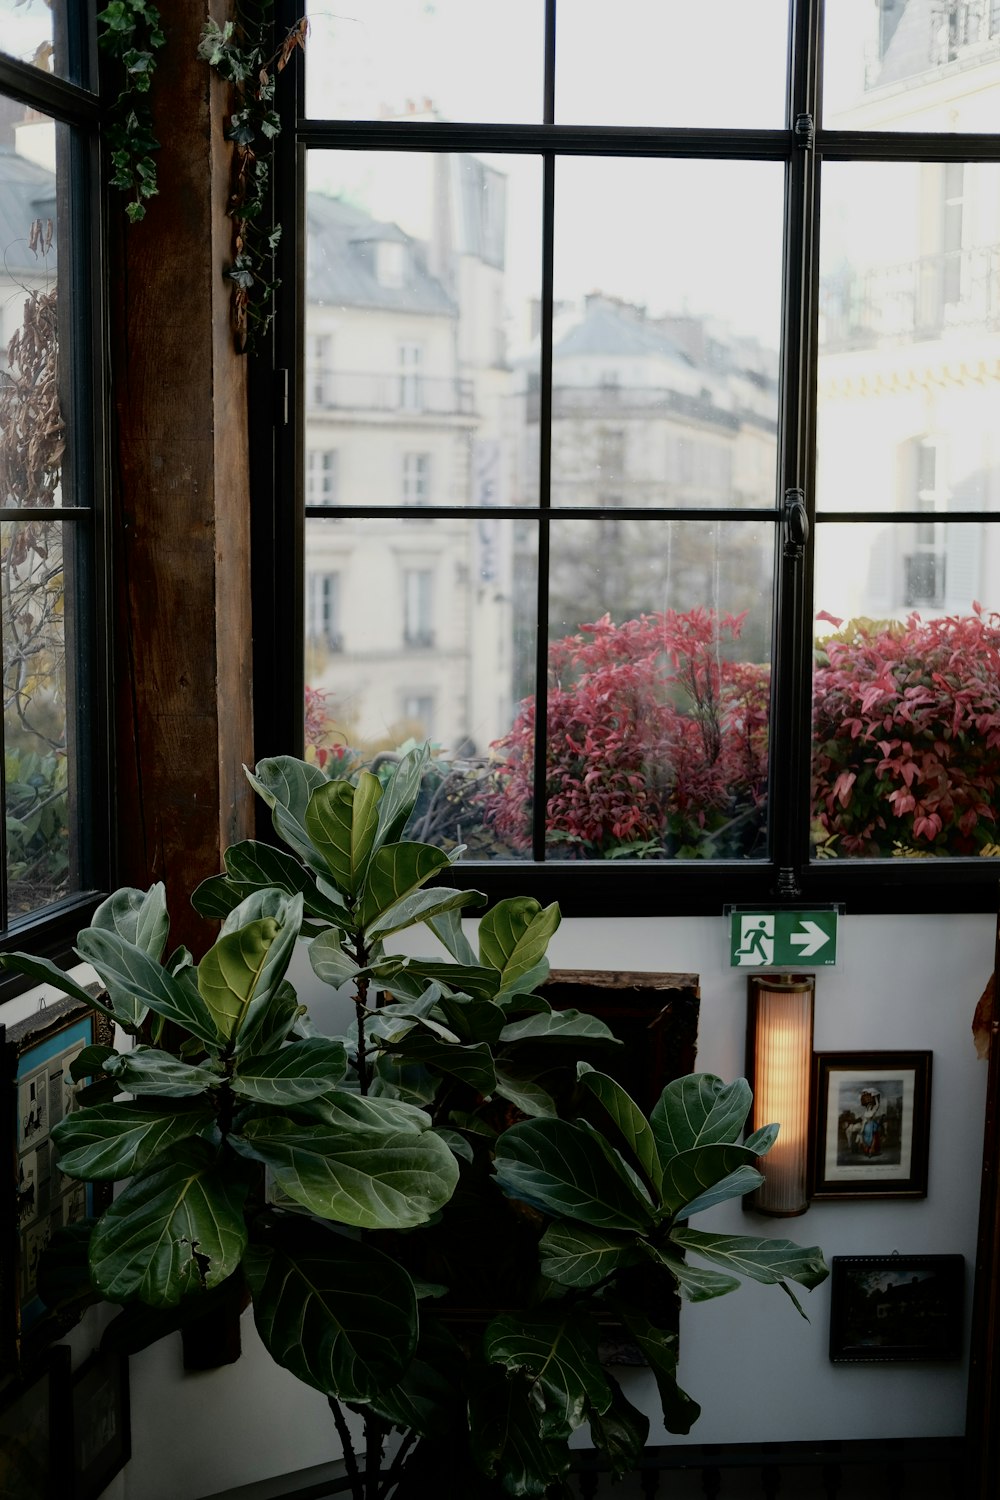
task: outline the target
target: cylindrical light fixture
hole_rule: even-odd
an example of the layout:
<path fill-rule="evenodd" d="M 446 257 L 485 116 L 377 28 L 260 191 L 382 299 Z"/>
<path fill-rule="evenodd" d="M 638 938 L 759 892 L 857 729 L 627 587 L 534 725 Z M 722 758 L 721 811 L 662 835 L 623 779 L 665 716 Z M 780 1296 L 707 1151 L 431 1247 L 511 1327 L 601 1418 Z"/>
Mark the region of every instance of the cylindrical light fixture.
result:
<path fill-rule="evenodd" d="M 749 978 L 747 1070 L 753 1093 L 752 1129 L 775 1122 L 781 1127 L 775 1143 L 759 1165 L 766 1181 L 743 1201 L 747 1207 L 769 1215 L 794 1216 L 808 1208 L 807 1179 L 815 978 L 768 973 Z"/>

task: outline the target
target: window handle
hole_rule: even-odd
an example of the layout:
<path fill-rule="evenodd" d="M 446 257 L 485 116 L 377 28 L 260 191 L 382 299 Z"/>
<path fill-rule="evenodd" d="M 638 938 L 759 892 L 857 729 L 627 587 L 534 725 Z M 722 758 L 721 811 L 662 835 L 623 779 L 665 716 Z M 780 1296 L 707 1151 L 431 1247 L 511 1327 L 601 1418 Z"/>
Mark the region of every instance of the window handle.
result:
<path fill-rule="evenodd" d="M 806 508 L 804 494 L 801 489 L 790 489 L 785 492 L 784 507 L 784 549 L 786 557 L 797 560 L 801 558 L 809 536 L 809 520 Z"/>

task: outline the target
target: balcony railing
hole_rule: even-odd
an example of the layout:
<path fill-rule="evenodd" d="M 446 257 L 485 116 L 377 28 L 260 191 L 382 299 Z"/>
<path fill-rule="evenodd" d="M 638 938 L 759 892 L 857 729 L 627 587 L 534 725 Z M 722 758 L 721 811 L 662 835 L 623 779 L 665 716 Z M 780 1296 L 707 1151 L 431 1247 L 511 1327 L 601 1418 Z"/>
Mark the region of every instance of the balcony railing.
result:
<path fill-rule="evenodd" d="M 438 415 L 468 415 L 474 413 L 474 393 L 472 381 L 455 377 L 431 376 L 413 372 L 353 372 L 337 369 L 307 370 L 307 404 L 310 410 L 337 410 L 364 413 L 394 413 Z"/>
<path fill-rule="evenodd" d="M 740 415 L 717 405 L 708 398 L 687 394 L 666 388 L 598 384 L 590 386 L 552 386 L 552 415 L 554 419 L 613 414 L 620 416 L 667 416 L 700 422 L 730 431 L 737 431 L 742 423 Z M 540 392 L 528 391 L 526 416 L 529 423 L 539 421 Z"/>
<path fill-rule="evenodd" d="M 821 285 L 821 353 L 903 344 L 936 338 L 954 328 L 996 331 L 1000 326 L 1000 246 L 990 245 L 937 254 L 860 271 L 850 268 L 823 278 Z"/>

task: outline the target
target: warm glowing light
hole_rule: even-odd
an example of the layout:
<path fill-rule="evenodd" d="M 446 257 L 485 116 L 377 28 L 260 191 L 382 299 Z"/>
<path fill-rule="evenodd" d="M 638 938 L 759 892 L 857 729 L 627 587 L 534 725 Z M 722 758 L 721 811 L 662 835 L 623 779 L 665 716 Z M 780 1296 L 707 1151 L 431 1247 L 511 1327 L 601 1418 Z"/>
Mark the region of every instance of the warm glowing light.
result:
<path fill-rule="evenodd" d="M 760 1165 L 766 1181 L 748 1201 L 749 1206 L 761 1212 L 777 1215 L 796 1215 L 808 1207 L 807 1172 L 815 981 L 773 975 L 750 980 L 748 1046 L 748 1068 L 754 1093 L 753 1129 L 776 1121 L 780 1126 L 779 1137 Z"/>

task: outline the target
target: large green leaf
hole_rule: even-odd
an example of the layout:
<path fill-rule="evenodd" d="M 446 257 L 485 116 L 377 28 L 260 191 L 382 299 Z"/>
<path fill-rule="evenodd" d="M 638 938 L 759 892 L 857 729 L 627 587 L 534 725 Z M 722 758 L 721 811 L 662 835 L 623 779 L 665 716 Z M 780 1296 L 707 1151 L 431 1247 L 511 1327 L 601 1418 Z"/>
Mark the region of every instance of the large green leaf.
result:
<path fill-rule="evenodd" d="M 327 1093 L 341 1081 L 347 1071 L 347 1059 L 344 1044 L 339 1040 L 316 1037 L 297 1041 L 277 1051 L 241 1060 L 232 1078 L 232 1089 L 237 1095 L 264 1105 L 282 1107 L 293 1106 Z"/>
<path fill-rule="evenodd" d="M 241 1057 L 259 1056 L 281 1047 L 292 1033 L 297 1024 L 303 1023 L 307 1008 L 300 1005 L 295 989 L 286 979 L 277 986 L 263 1005 L 255 1008 L 242 1027 L 237 1040 L 236 1056 Z"/>
<path fill-rule="evenodd" d="M 436 1003 L 451 1029 L 465 1042 L 487 1041 L 491 1043 L 497 1041 L 506 1019 L 504 1010 L 492 1001 L 474 998 L 464 995 L 440 995 Z"/>
<path fill-rule="evenodd" d="M 276 832 L 312 868 L 323 868 L 323 863 L 312 843 L 304 822 L 306 810 L 312 793 L 326 783 L 326 778 L 317 767 L 289 756 L 262 759 L 257 765 L 254 774 L 244 768 L 250 782 L 272 811 L 272 819 Z"/>
<path fill-rule="evenodd" d="M 738 1290 L 741 1284 L 738 1278 L 691 1264 L 668 1248 L 661 1248 L 644 1241 L 642 1247 L 644 1252 L 669 1272 L 682 1296 L 693 1302 L 708 1300 Z"/>
<path fill-rule="evenodd" d="M 377 825 L 377 806 L 381 793 L 380 783 L 368 772 L 362 772 L 356 787 L 346 780 L 326 782 L 315 790 L 306 810 L 304 821 L 306 830 L 337 888 L 352 899 L 360 886 L 372 849 Z"/>
<path fill-rule="evenodd" d="M 308 945 L 308 954 L 313 970 L 321 981 L 334 987 L 353 982 L 359 973 L 359 964 L 343 947 L 343 935 L 338 929 L 331 929 L 314 938 Z"/>
<path fill-rule="evenodd" d="M 179 1025 L 210 1047 L 216 1048 L 222 1039 L 210 1012 L 199 994 L 191 969 L 184 969 L 176 976 L 169 973 L 147 955 L 115 933 L 89 927 L 78 935 L 77 948 L 80 957 L 92 964 L 109 988 L 119 986 L 159 1015 Z"/>
<path fill-rule="evenodd" d="M 52 985 L 67 995 L 112 1017 L 114 1011 L 68 975 L 50 960 L 21 952 L 0 953 L 0 966 L 11 971 L 20 973 L 39 982 Z"/>
<path fill-rule="evenodd" d="M 761 1158 L 769 1152 L 778 1136 L 780 1127 L 776 1122 L 761 1127 L 745 1139 L 743 1145 Z"/>
<path fill-rule="evenodd" d="M 476 966 L 476 953 L 462 929 L 461 920 L 458 911 L 450 910 L 428 920 L 427 924 L 445 948 L 458 963 Z"/>
<path fill-rule="evenodd" d="M 409 1061 L 419 1063 L 456 1077 L 480 1094 L 487 1095 L 492 1093 L 496 1085 L 496 1075 L 491 1050 L 486 1042 L 468 1045 L 444 1041 L 425 1029 L 416 1026 L 404 1035 L 381 1043 L 384 1049 L 398 1054 Z"/>
<path fill-rule="evenodd" d="M 701 1145 L 734 1143 L 738 1140 L 752 1100 L 749 1084 L 742 1078 L 727 1086 L 718 1077 L 708 1074 L 691 1074 L 673 1081 L 665 1087 L 650 1116 L 650 1120 L 661 1161 L 665 1166 L 670 1157 Z"/>
<path fill-rule="evenodd" d="M 383 965 L 372 965 L 371 973 L 378 983 L 395 993 L 420 995 L 428 983 L 437 983 L 453 992 L 466 994 L 477 999 L 494 1000 L 499 979 L 497 971 L 489 967 L 463 965 L 434 960 L 405 960 L 401 971 L 400 959 L 390 959 Z"/>
<path fill-rule="evenodd" d="M 172 1149 L 167 1160 L 162 1153 L 148 1169 L 134 1177 L 98 1220 L 91 1240 L 90 1267 L 95 1287 L 111 1301 L 126 1301 L 135 1297 L 154 1306 L 173 1306 L 187 1295 L 216 1286 L 236 1270 L 247 1242 L 242 1208 L 247 1189 L 216 1163 L 216 1152 L 203 1141 L 190 1138 Z"/>
<path fill-rule="evenodd" d="M 281 1117 L 251 1119 L 230 1140 L 236 1149 L 269 1165 L 278 1189 L 320 1217 L 363 1228 L 410 1228 L 426 1222 L 451 1197 L 458 1180 L 458 1166 L 446 1143 L 429 1130 L 419 1135 L 410 1130 L 396 1132 L 305 1124 Z"/>
<path fill-rule="evenodd" d="M 498 1142 L 495 1165 L 498 1182 L 509 1195 L 526 1201 L 557 1218 L 568 1217 L 599 1228 L 645 1230 L 653 1220 L 652 1207 L 623 1165 L 598 1134 L 582 1125 L 556 1119 L 535 1119 L 517 1124 L 505 1131 Z"/>
<path fill-rule="evenodd" d="M 520 990 L 530 990 L 547 976 L 549 967 L 545 954 L 549 941 L 560 924 L 560 910 L 555 903 L 543 909 L 534 898 L 520 897 L 502 901 L 483 917 L 479 925 L 479 952 L 481 962 L 499 971 L 501 977 L 498 989 L 499 994 Z"/>
<path fill-rule="evenodd" d="M 293 856 L 284 851 L 258 841 L 246 840 L 230 847 L 225 854 L 226 874 L 212 877 L 197 886 L 191 902 L 203 916 L 225 916 L 255 890 L 267 887 L 277 888 L 288 895 L 302 894 L 306 914 L 344 927 L 350 919 L 347 907 L 320 892 L 314 879 Z"/>
<path fill-rule="evenodd" d="M 162 958 L 169 929 L 165 887 L 162 882 L 157 882 L 148 891 L 132 888 L 120 888 L 97 907 L 89 924 L 93 927 L 114 932 L 158 961 Z"/>
<path fill-rule="evenodd" d="M 658 1388 L 665 1427 L 669 1432 L 687 1434 L 701 1413 L 701 1407 L 679 1387 L 676 1378 L 678 1351 L 678 1338 L 675 1332 L 658 1327 L 641 1308 L 615 1300 L 614 1306 L 652 1371 Z"/>
<path fill-rule="evenodd" d="M 500 1043 L 507 1044 L 529 1041 L 534 1044 L 563 1043 L 590 1044 L 601 1043 L 614 1047 L 623 1045 L 600 1018 L 572 1009 L 534 1012 L 506 1024 L 500 1034 Z"/>
<path fill-rule="evenodd" d="M 821 1283 L 829 1273 L 819 1246 L 803 1247 L 786 1239 L 718 1234 L 686 1228 L 677 1228 L 671 1231 L 670 1239 L 676 1244 L 736 1274 L 746 1276 L 768 1285 L 791 1280 L 811 1290 Z"/>
<path fill-rule="evenodd" d="M 591 1437 L 595 1448 L 605 1454 L 610 1462 L 613 1476 L 619 1479 L 637 1470 L 649 1435 L 649 1419 L 628 1401 L 617 1382 L 611 1380 L 612 1404 L 605 1413 L 591 1411 L 589 1415 Z"/>
<path fill-rule="evenodd" d="M 115 1180 L 140 1172 L 163 1151 L 180 1141 L 206 1130 L 214 1121 L 214 1111 L 203 1102 L 168 1104 L 137 1100 L 130 1102 L 116 1102 L 75 1110 L 53 1126 L 51 1134 L 59 1152 L 58 1167 L 66 1175 L 84 1180 Z"/>
<path fill-rule="evenodd" d="M 635 1262 L 638 1256 L 637 1242 L 634 1234 L 608 1232 L 591 1229 L 565 1221 L 559 1221 L 550 1225 L 540 1241 L 540 1270 L 542 1275 L 561 1285 L 582 1288 L 592 1287 L 612 1273 Z"/>
<path fill-rule="evenodd" d="M 408 751 L 397 765 L 384 789 L 378 809 L 378 824 L 375 839 L 375 848 L 398 841 L 403 832 L 420 792 L 424 769 L 429 759 L 429 747 L 425 744 Z"/>
<path fill-rule="evenodd" d="M 741 1146 L 717 1144 L 697 1146 L 671 1157 L 664 1163 L 661 1180 L 661 1196 L 664 1206 L 672 1212 L 676 1212 L 703 1195 L 741 1167 L 745 1166 L 755 1168 L 758 1159 L 754 1153 Z"/>
<path fill-rule="evenodd" d="M 368 867 L 360 910 L 360 920 L 366 930 L 404 898 L 417 890 L 437 874 L 450 867 L 452 861 L 445 851 L 424 844 L 405 841 L 381 847 L 373 856 Z"/>
<path fill-rule="evenodd" d="M 230 1041 L 246 1026 L 253 1023 L 255 1013 L 264 1007 L 284 977 L 302 924 L 302 894 L 290 897 L 270 888 L 252 895 L 228 916 L 218 939 L 198 965 L 197 986 L 221 1036 Z"/>
<path fill-rule="evenodd" d="M 743 1164 L 708 1188 L 677 1211 L 674 1217 L 675 1221 L 685 1220 L 718 1204 L 747 1194 L 754 1191 L 762 1185 L 763 1177 L 757 1168 L 751 1165 Z"/>
<path fill-rule="evenodd" d="M 511 1103 L 523 1114 L 531 1118 L 538 1117 L 552 1118 L 557 1117 L 558 1111 L 553 1094 L 539 1078 L 536 1069 L 520 1068 L 498 1060 L 495 1064 L 496 1093 Z"/>
<path fill-rule="evenodd" d="M 616 1148 L 623 1147 L 637 1169 L 654 1191 L 658 1191 L 661 1177 L 661 1168 L 651 1127 L 640 1109 L 617 1081 L 598 1071 L 580 1068 L 578 1075 L 578 1086 L 585 1099 L 588 1116 Z"/>
<path fill-rule="evenodd" d="M 567 1438 L 586 1420 L 589 1410 L 605 1412 L 611 1404 L 611 1390 L 599 1360 L 597 1326 L 581 1309 L 564 1305 L 550 1312 L 505 1313 L 493 1319 L 485 1331 L 483 1346 L 486 1360 L 527 1376 L 531 1379 L 530 1399 L 538 1417 L 540 1435 L 544 1438 Z"/>
<path fill-rule="evenodd" d="M 540 1434 L 538 1417 L 529 1394 L 530 1388 L 526 1378 L 506 1376 L 500 1368 L 493 1368 L 472 1385 L 469 1392 L 468 1414 L 470 1447 L 477 1464 L 486 1474 L 499 1476 L 505 1493 L 513 1497 L 529 1497 L 538 1500 L 550 1494 L 550 1486 L 570 1468 L 568 1446 L 564 1440 L 543 1438 Z"/>
<path fill-rule="evenodd" d="M 270 1237 L 267 1243 L 252 1243 L 244 1261 L 253 1296 L 254 1318 L 262 1340 L 274 1360 L 316 1390 L 348 1401 L 365 1402 L 400 1379 L 416 1349 L 417 1313 L 413 1286 L 404 1269 L 369 1242 L 359 1243 L 314 1224 L 300 1222 Z"/>
<path fill-rule="evenodd" d="M 381 939 L 446 912 L 482 904 L 484 897 L 477 891 L 433 888 L 428 890 L 414 890 L 380 914 L 366 930 L 366 940 Z"/>
<path fill-rule="evenodd" d="M 104 1071 L 124 1089 L 133 1094 L 174 1098 L 194 1096 L 222 1083 L 222 1072 L 213 1066 L 188 1064 L 172 1054 L 150 1047 L 140 1045 L 125 1053 L 115 1053 L 103 1062 Z"/>
<path fill-rule="evenodd" d="M 448 1438 L 453 1435 L 456 1423 L 464 1418 L 464 1394 L 459 1385 L 463 1362 L 462 1350 L 454 1338 L 435 1319 L 426 1317 L 422 1311 L 417 1351 L 400 1382 L 394 1386 L 380 1386 L 371 1399 L 371 1409 L 402 1431 L 412 1431 L 424 1437 Z"/>

